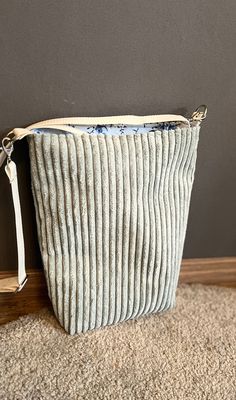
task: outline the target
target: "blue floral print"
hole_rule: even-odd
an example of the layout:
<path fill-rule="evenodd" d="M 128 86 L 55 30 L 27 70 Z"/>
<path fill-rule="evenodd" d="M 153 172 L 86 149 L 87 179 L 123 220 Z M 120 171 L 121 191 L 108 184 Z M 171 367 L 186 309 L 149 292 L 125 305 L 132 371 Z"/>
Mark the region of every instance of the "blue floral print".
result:
<path fill-rule="evenodd" d="M 121 124 L 93 125 L 80 125 L 70 124 L 64 125 L 73 128 L 79 132 L 85 132 L 91 135 L 123 135 L 151 133 L 151 132 L 167 130 L 175 130 L 177 125 L 176 123 L 170 122 L 166 122 L 162 123 L 146 123 L 138 126 Z M 47 128 L 37 128 L 32 130 L 35 132 L 33 133 L 40 134 L 48 130 Z M 59 134 L 61 130 L 57 130 L 50 127 L 50 132 L 55 132 L 53 133 Z"/>
<path fill-rule="evenodd" d="M 85 131 L 90 134 L 95 135 L 119 135 L 140 134 L 145 133 L 154 132 L 158 130 L 173 130 L 176 128 L 176 124 L 171 122 L 172 123 L 155 123 L 157 124 L 148 123 L 137 126 L 121 124 L 115 125 L 111 124 L 103 125 L 90 126 L 80 125 L 72 125 L 81 131 Z"/>

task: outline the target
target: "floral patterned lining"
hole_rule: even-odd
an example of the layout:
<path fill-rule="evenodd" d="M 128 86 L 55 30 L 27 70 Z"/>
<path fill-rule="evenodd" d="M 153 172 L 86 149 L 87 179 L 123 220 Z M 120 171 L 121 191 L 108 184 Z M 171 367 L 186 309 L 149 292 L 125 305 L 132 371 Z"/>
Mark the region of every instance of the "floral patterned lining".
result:
<path fill-rule="evenodd" d="M 136 126 L 136 125 L 119 124 L 115 125 L 116 124 L 97 125 L 91 126 L 93 125 L 77 125 L 71 124 L 65 125 L 65 132 L 66 130 L 66 126 L 75 128 L 80 132 L 84 132 L 91 135 L 119 135 L 142 134 L 147 133 L 154 132 L 158 130 L 160 131 L 167 130 L 175 130 L 177 125 L 180 125 L 180 123 L 168 122 L 164 122 L 160 123 L 147 123 Z M 40 134 L 47 131 L 53 133 L 58 134 L 62 131 L 51 128 L 50 129 L 46 128 L 36 128 L 32 130 L 37 134 Z"/>
<path fill-rule="evenodd" d="M 69 124 L 69 126 L 79 129 L 92 135 L 121 135 L 138 134 L 154 132 L 158 130 L 168 130 L 176 128 L 176 123 L 157 123 L 156 124 L 150 123 L 143 124 L 138 126 L 121 124 L 117 125 L 112 124 L 100 125 L 90 126 L 92 125 L 73 125 Z"/>

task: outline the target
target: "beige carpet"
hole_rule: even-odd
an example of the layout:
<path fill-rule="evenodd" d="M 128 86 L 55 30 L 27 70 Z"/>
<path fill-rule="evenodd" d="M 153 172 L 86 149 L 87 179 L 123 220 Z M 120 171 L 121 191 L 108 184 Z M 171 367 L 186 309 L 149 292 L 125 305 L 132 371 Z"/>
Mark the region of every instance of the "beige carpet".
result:
<path fill-rule="evenodd" d="M 45 310 L 38 314 L 23 317 L 0 328 L 1 341 L 0 382 L 0 398 L 5 400 L 16 399 L 28 399 L 32 400 L 43 399 L 71 400 L 78 399 L 123 399 L 204 400 L 236 400 L 235 370 L 236 366 L 236 290 L 230 289 L 195 285 L 179 287 L 177 294 L 177 307 L 172 311 L 162 315 L 154 315 L 82 335 L 70 337 L 61 329 L 49 311 Z"/>

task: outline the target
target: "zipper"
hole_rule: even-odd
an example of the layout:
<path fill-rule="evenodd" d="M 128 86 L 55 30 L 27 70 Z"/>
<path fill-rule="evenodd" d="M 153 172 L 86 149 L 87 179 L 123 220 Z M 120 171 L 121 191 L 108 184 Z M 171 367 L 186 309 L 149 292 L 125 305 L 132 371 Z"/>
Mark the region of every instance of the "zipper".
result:
<path fill-rule="evenodd" d="M 26 128 L 28 130 L 44 128 L 50 128 L 55 129 L 62 130 L 73 133 L 82 134 L 86 133 L 78 128 L 74 128 L 69 125 L 117 125 L 121 124 L 134 125 L 139 125 L 145 123 L 154 123 L 177 122 L 181 122 L 189 125 L 190 123 L 188 119 L 180 115 L 166 114 L 162 115 L 154 115 L 146 116 L 126 115 L 117 116 L 99 117 L 76 117 L 60 118 L 42 121 L 31 125 Z M 15 131 L 14 135 L 17 136 L 18 132 Z M 19 132 L 20 136 L 21 136 L 21 132 Z"/>
<path fill-rule="evenodd" d="M 38 122 L 31 125 L 26 128 L 14 128 L 2 141 L 2 147 L 0 147 L 0 168 L 6 158 L 10 161 L 11 159 L 11 153 L 13 152 L 14 142 L 22 139 L 26 136 L 32 134 L 31 130 L 38 128 L 43 128 L 63 130 L 71 133 L 84 134 L 84 132 L 67 125 L 96 125 L 117 124 L 121 124 L 123 123 L 133 125 L 138 125 L 144 123 L 156 123 L 175 122 L 184 123 L 189 126 L 194 125 L 199 125 L 206 117 L 207 113 L 207 109 L 206 105 L 200 105 L 192 114 L 190 118 L 186 118 L 180 115 L 169 114 L 145 116 L 127 115 L 116 116 L 98 117 L 74 117 L 51 119 Z"/>

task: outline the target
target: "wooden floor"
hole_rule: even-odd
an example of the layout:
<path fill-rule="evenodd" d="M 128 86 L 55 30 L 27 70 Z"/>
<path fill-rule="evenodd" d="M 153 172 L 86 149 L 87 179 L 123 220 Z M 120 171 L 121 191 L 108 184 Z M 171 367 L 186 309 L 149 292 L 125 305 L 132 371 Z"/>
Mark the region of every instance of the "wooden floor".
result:
<path fill-rule="evenodd" d="M 45 279 L 42 270 L 32 270 L 27 271 L 29 279 L 22 291 L 16 294 L 8 293 L 0 293 L 0 324 L 2 324 L 16 319 L 20 316 L 33 312 L 35 312 L 44 307 L 51 307 L 50 301 L 48 297 Z M 236 257 L 226 258 L 193 259 L 183 260 L 180 275 L 179 283 L 199 283 L 211 285 L 217 285 L 236 288 Z M 0 279 L 3 278 L 11 277 L 13 273 L 5 272 L 0 272 Z"/>

